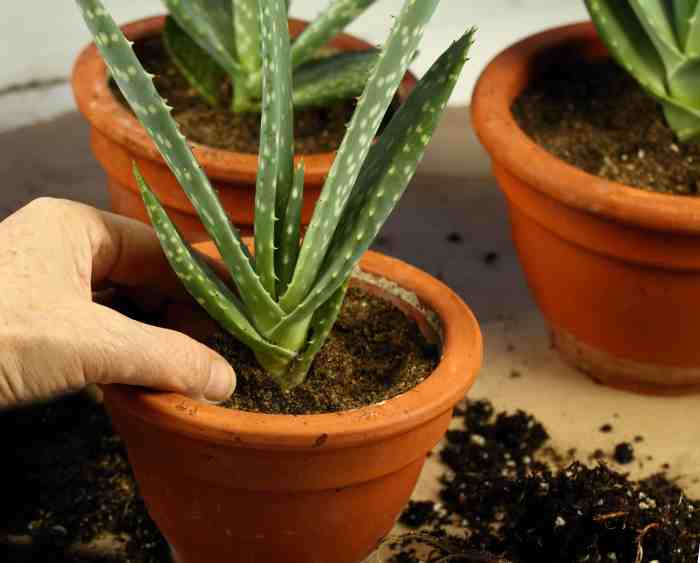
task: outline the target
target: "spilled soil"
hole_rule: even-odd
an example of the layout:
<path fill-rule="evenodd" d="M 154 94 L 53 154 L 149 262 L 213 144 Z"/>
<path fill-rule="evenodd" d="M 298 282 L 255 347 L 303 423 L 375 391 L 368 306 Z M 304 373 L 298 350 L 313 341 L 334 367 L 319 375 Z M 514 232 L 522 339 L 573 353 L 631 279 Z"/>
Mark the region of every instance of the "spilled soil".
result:
<path fill-rule="evenodd" d="M 448 432 L 446 446 L 439 455 L 447 470 L 441 482 L 440 503 L 412 502 L 401 517 L 402 524 L 422 530 L 403 537 L 394 543 L 393 563 L 437 562 L 550 563 L 599 563 L 615 561 L 622 563 L 687 563 L 696 560 L 700 546 L 700 502 L 688 498 L 679 486 L 660 473 L 641 481 L 634 481 L 602 463 L 589 467 L 577 462 L 552 470 L 552 464 L 541 461 L 543 455 L 552 457 L 546 446 L 548 438 L 546 430 L 535 418 L 523 412 L 495 414 L 490 402 L 472 402 L 455 414 L 463 420 L 463 428 Z M 568 456 L 564 455 L 555 460 L 560 463 Z"/>

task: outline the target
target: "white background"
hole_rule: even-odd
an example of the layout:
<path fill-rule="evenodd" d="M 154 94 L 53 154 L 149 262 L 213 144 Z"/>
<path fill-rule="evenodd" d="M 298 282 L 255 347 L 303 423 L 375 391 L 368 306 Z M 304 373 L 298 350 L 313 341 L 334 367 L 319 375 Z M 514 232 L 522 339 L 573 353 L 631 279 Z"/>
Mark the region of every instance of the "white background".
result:
<path fill-rule="evenodd" d="M 52 116 L 72 108 L 73 104 L 68 86 L 57 82 L 68 77 L 76 53 L 89 39 L 72 0 L 4 0 L 0 28 L 0 130 L 5 130 Z M 427 29 L 420 55 L 412 69 L 420 74 L 429 66 L 432 60 L 467 28 L 475 24 L 479 29 L 471 60 L 452 100 L 452 104 L 467 104 L 477 75 L 489 59 L 505 46 L 526 35 L 558 24 L 584 19 L 586 15 L 582 0 L 442 0 L 431 26 Z M 349 28 L 351 32 L 377 44 L 383 40 L 391 23 L 391 16 L 399 10 L 403 0 L 379 0 L 376 4 Z M 119 22 L 163 12 L 160 0 L 105 0 L 106 5 Z M 293 0 L 292 16 L 311 19 L 329 0 Z M 31 82 L 45 83 L 43 87 L 28 87 Z"/>

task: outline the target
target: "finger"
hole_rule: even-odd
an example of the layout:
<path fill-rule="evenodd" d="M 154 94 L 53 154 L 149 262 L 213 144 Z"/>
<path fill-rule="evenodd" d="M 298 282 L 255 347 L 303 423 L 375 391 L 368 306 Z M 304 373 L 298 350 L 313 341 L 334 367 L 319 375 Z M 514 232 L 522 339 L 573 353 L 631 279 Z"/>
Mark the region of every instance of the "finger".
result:
<path fill-rule="evenodd" d="M 134 220 L 107 212 L 99 211 L 100 217 L 105 227 L 93 250 L 93 282 L 108 281 L 130 287 L 142 288 L 146 287 L 160 292 L 171 298 L 178 300 L 185 298 L 189 301 L 190 297 L 168 263 L 154 230 L 149 226 Z M 218 275 L 224 279 L 229 278 L 226 268 L 206 257 L 201 257 L 210 264 Z"/>
<path fill-rule="evenodd" d="M 108 281 L 130 287 L 147 287 L 155 289 L 177 299 L 187 296 L 185 289 L 172 270 L 164 254 L 154 230 L 149 226 L 138 221 L 107 212 L 93 210 L 95 223 L 91 237 L 93 261 L 92 268 L 92 283 Z"/>
<path fill-rule="evenodd" d="M 116 383 L 142 386 L 181 393 L 196 398 L 217 402 L 229 398 L 235 389 L 236 381 L 235 372 L 229 363 L 211 349 L 181 333 L 140 323 L 99 305 L 91 305 L 85 315 L 76 315 L 84 319 L 80 340 L 75 347 L 86 383 Z"/>

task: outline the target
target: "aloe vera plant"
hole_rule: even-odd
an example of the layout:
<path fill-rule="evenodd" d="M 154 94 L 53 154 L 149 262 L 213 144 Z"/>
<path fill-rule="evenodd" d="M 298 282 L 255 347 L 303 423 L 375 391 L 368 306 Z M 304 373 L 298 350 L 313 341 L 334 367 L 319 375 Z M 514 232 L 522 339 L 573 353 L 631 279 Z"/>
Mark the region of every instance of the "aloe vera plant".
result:
<path fill-rule="evenodd" d="M 584 0 L 600 36 L 618 62 L 638 81 L 641 86 L 661 103 L 667 122 L 682 142 L 700 142 L 700 2 L 696 0 Z"/>
<path fill-rule="evenodd" d="M 170 108 L 157 94 L 150 76 L 143 70 L 125 38 L 99 0 L 76 0 L 92 33 L 117 82 L 198 213 L 229 270 L 236 289 L 229 288 L 185 242 L 138 170 L 134 170 L 150 217 L 169 262 L 190 293 L 217 322 L 254 352 L 259 362 L 284 390 L 301 383 L 336 319 L 354 268 L 399 200 L 414 173 L 464 65 L 474 32 L 470 29 L 436 61 L 374 144 L 375 135 L 439 0 L 406 0 L 371 74 L 325 184 L 304 239 L 300 242 L 300 217 L 304 180 L 304 165 L 293 166 L 292 95 L 292 53 L 288 34 L 278 32 L 287 26 L 285 1 L 267 0 L 259 13 L 263 88 L 260 161 L 255 200 L 255 254 L 251 256 L 170 114 Z"/>
<path fill-rule="evenodd" d="M 260 13 L 268 9 L 264 0 L 163 0 L 169 12 L 164 31 L 164 41 L 170 56 L 196 91 L 210 104 L 216 106 L 220 104 L 220 88 L 225 77 L 229 76 L 233 85 L 232 110 L 238 112 L 259 110 L 262 98 L 262 50 Z M 378 55 L 376 50 L 334 54 L 320 59 L 314 58 L 322 47 L 377 0 L 331 0 L 329 4 L 295 41 L 291 48 L 291 58 L 294 77 L 292 96 L 295 107 L 322 106 L 360 95 Z"/>

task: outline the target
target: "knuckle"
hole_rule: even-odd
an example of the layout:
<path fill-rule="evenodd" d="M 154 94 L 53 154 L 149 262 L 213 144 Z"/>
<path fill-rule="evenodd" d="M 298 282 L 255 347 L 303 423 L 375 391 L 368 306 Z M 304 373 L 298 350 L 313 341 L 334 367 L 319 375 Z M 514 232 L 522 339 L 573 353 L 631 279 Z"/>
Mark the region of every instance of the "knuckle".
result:
<path fill-rule="evenodd" d="M 64 209 L 68 206 L 73 205 L 70 201 L 63 199 L 47 196 L 42 196 L 36 199 L 35 199 L 27 205 L 27 209 L 51 213 Z"/>

